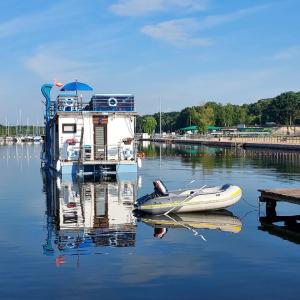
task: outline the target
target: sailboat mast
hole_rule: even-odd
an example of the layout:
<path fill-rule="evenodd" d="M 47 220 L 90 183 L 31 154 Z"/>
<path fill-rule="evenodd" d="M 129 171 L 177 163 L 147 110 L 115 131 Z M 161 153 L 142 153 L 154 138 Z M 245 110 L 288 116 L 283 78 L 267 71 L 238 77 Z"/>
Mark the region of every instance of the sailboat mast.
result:
<path fill-rule="evenodd" d="M 162 129 L 161 131 L 162 128 L 161 127 L 161 109 L 162 111 L 161 104 L 161 96 L 160 99 L 160 137 L 161 135 L 162 131 L 161 133 Z"/>
<path fill-rule="evenodd" d="M 19 111 L 19 123 L 20 121 L 19 126 L 19 134 L 22 135 L 22 113 L 20 109 Z"/>

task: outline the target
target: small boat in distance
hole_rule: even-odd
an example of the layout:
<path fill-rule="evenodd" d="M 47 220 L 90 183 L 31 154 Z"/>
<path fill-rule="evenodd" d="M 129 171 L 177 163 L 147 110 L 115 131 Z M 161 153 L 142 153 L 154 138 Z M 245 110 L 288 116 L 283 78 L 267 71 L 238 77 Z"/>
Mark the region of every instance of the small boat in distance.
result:
<path fill-rule="evenodd" d="M 34 143 L 41 143 L 42 141 L 42 137 L 38 135 L 36 135 L 35 137 L 34 135 L 33 141 L 34 139 Z"/>
<path fill-rule="evenodd" d="M 240 200 L 242 196 L 242 191 L 240 187 L 228 184 L 222 186 L 208 187 L 204 186 L 197 189 L 190 189 L 173 191 L 169 192 L 161 180 L 157 180 L 153 182 L 154 186 L 154 192 L 146 195 L 138 199 L 135 204 L 135 208 L 140 211 L 151 214 L 164 214 L 166 215 L 172 212 L 174 213 L 191 212 L 218 210 L 226 208 L 234 204 Z"/>
<path fill-rule="evenodd" d="M 6 136 L 5 138 L 5 142 L 10 144 L 11 143 L 15 142 L 14 141 L 14 138 L 11 136 Z"/>

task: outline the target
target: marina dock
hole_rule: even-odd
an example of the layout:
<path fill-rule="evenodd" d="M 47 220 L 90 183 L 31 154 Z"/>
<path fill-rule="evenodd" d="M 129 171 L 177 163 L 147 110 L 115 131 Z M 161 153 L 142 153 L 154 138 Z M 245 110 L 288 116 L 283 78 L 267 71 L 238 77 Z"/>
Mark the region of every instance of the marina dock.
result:
<path fill-rule="evenodd" d="M 292 188 L 290 189 L 263 189 L 257 190 L 262 193 L 258 201 L 266 203 L 266 212 L 265 216 L 260 216 L 259 220 L 260 222 L 259 230 L 267 232 L 270 234 L 300 245 L 300 215 L 298 214 L 285 216 L 277 214 L 276 208 L 277 202 L 281 201 L 300 205 L 300 188 Z"/>
<path fill-rule="evenodd" d="M 145 139 L 139 139 L 142 141 L 148 141 L 164 143 L 185 144 L 198 145 L 202 145 L 220 147 L 236 147 L 246 149 L 270 149 L 286 151 L 300 151 L 300 137 L 276 137 L 254 138 L 203 138 L 179 137 L 166 137 L 157 137 Z"/>
<path fill-rule="evenodd" d="M 295 204 L 300 204 L 300 188 L 292 188 L 290 189 L 261 189 L 257 190 L 261 193 L 260 200 L 260 202 L 281 201 L 287 202 Z"/>

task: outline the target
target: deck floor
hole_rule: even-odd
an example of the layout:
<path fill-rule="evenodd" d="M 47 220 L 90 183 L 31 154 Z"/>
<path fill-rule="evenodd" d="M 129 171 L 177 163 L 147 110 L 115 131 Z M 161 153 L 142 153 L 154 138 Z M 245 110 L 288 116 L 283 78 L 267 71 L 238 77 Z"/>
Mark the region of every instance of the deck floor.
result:
<path fill-rule="evenodd" d="M 125 165 L 125 164 L 129 165 L 136 164 L 136 161 L 126 160 L 95 160 L 87 161 L 87 160 L 82 162 L 83 165 L 116 165 L 121 164 Z M 65 165 L 69 165 L 78 164 L 78 161 L 67 161 L 63 162 Z"/>
<path fill-rule="evenodd" d="M 279 189 L 260 189 L 257 191 L 261 192 L 260 202 L 265 202 L 268 200 L 279 201 L 292 202 L 290 203 L 300 204 L 300 188 L 296 188 L 284 189 L 277 188 Z"/>

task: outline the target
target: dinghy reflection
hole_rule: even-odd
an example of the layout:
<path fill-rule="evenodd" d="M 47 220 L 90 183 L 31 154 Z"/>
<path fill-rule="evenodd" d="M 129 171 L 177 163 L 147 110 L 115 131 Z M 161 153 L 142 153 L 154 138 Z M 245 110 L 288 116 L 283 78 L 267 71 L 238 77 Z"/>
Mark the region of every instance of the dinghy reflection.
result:
<path fill-rule="evenodd" d="M 136 181 L 128 180 L 115 181 L 114 178 L 107 178 L 108 181 L 96 182 L 60 182 L 59 180 L 46 186 L 47 194 L 47 237 L 46 242 L 43 247 L 45 254 L 51 254 L 58 251 L 61 254 L 68 252 L 74 253 L 97 252 L 97 247 L 135 247 L 135 219 L 132 213 L 133 203 L 136 198 Z"/>
<path fill-rule="evenodd" d="M 154 229 L 154 237 L 161 238 L 165 236 L 168 231 L 168 229 L 183 228 L 190 230 L 196 235 L 199 234 L 197 230 L 202 229 L 207 229 L 218 230 L 224 232 L 237 233 L 241 232 L 242 224 L 238 217 L 234 216 L 230 211 L 224 210 L 219 211 L 210 212 L 186 213 L 182 213 L 166 215 L 144 215 L 140 217 L 140 220 L 146 224 L 152 226 Z M 205 238 L 202 236 L 203 240 Z"/>

